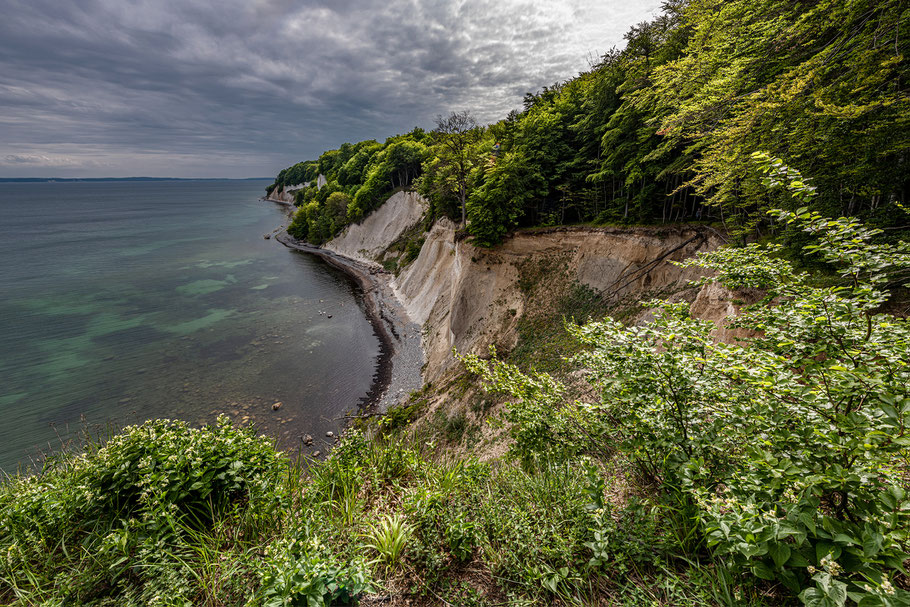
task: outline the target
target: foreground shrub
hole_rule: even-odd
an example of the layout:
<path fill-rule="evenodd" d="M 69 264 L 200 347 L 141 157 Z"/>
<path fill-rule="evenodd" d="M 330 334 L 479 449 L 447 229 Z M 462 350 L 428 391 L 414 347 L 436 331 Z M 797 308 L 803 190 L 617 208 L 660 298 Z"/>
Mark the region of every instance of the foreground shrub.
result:
<path fill-rule="evenodd" d="M 0 559 L 0 600 L 17 598 L 27 603 L 61 600 L 78 603 L 132 596 L 142 603 L 149 603 L 162 587 L 179 604 L 182 592 L 191 593 L 193 572 L 186 566 L 187 546 L 225 517 L 246 517 L 247 523 L 268 516 L 281 502 L 279 477 L 286 469 L 286 458 L 273 450 L 268 439 L 256 437 L 251 429 L 235 429 L 223 418 L 217 426 L 195 429 L 182 422 L 159 420 L 127 428 L 100 447 L 89 445 L 82 455 L 59 455 L 38 475 L 8 479 L 0 488 L 0 548 L 5 558 Z"/>
<path fill-rule="evenodd" d="M 590 349 L 575 358 L 602 396 L 600 403 L 561 404 L 562 387 L 546 376 L 525 377 L 512 366 L 465 357 L 469 368 L 484 375 L 490 386 L 519 397 L 510 414 L 515 424 L 516 452 L 526 458 L 542 451 L 602 453 L 617 445 L 637 466 L 643 476 L 657 482 L 684 507 L 695 505 L 704 540 L 730 567 L 782 584 L 808 605 L 842 606 L 849 600 L 864 606 L 910 604 L 910 593 L 895 586 L 896 577 L 903 572 L 910 529 L 910 506 L 900 470 L 910 439 L 910 324 L 879 311 L 888 296 L 884 288 L 892 277 L 910 269 L 910 246 L 875 244 L 879 232 L 847 219 L 833 220 L 803 210 L 777 215 L 818 239 L 805 250 L 839 271 L 840 281 L 823 287 L 776 256 L 776 246 L 721 249 L 686 263 L 715 271 L 714 279 L 729 289 L 753 288 L 767 295 L 730 324 L 744 331 L 741 343 L 715 343 L 711 333 L 714 324 L 689 318 L 687 304 L 650 303 L 656 319 L 646 326 L 628 327 L 610 320 L 567 329 Z M 765 173 L 805 201 L 813 192 L 797 173 L 764 156 L 759 158 Z"/>
<path fill-rule="evenodd" d="M 231 505 L 240 502 L 258 501 L 268 494 L 282 468 L 282 456 L 274 450 L 269 440 L 255 435 L 251 429 L 235 429 L 223 417 L 218 426 L 201 429 L 192 428 L 182 422 L 159 420 L 128 428 L 110 440 L 91 460 L 91 465 L 86 467 L 86 482 L 89 492 L 98 504 L 102 516 L 121 516 L 136 515 L 148 520 L 167 512 L 192 524 L 206 524 Z"/>
<path fill-rule="evenodd" d="M 260 598 L 262 607 L 282 607 L 289 606 L 312 607 L 328 607 L 334 605 L 354 605 L 361 594 L 371 589 L 368 567 L 362 560 L 342 561 L 315 537 L 307 539 L 280 540 L 269 547 L 269 552 L 263 571 Z"/>

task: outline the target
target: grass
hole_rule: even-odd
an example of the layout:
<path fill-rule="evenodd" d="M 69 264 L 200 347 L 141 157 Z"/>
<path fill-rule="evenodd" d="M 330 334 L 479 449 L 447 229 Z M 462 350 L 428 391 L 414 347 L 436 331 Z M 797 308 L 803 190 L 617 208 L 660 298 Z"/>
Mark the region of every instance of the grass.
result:
<path fill-rule="evenodd" d="M 412 533 L 411 527 L 407 524 L 403 515 L 399 514 L 386 515 L 377 525 L 370 525 L 369 530 L 364 536 L 366 548 L 374 551 L 378 556 L 377 561 L 383 564 L 387 571 L 395 569 L 400 563 L 407 542 Z"/>
<path fill-rule="evenodd" d="M 642 503 L 615 508 L 606 522 L 594 509 L 604 490 L 603 483 L 592 485 L 591 465 L 583 461 L 542 461 L 528 468 L 506 459 L 483 464 L 470 458 L 437 455 L 405 425 L 380 433 L 352 431 L 326 461 L 302 467 L 252 435 L 225 425 L 196 431 L 161 423 L 112 438 L 107 447 L 87 445 L 82 455 L 62 453 L 39 474 L 9 478 L 0 489 L 0 603 L 12 605 L 235 605 L 338 604 L 390 588 L 413 604 L 518 605 L 668 604 L 691 605 L 730 604 L 729 598 L 756 603 L 748 586 L 721 576 L 715 563 L 685 556 L 673 516 Z M 592 544 L 599 529 L 606 538 L 605 561 L 592 566 Z M 115 499 L 100 492 L 116 485 L 121 497 L 135 490 L 136 500 Z M 201 501 L 183 491 L 208 478 L 209 487 L 195 487 Z M 457 417 L 445 423 L 454 436 L 462 431 Z M 151 479 L 160 490 L 141 496 Z M 109 471 L 128 470 L 122 479 Z"/>

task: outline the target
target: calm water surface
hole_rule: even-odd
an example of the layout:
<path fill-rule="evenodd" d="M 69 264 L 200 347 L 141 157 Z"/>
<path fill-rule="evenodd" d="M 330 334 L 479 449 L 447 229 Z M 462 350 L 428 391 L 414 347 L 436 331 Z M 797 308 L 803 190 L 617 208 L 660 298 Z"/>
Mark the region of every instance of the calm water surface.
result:
<path fill-rule="evenodd" d="M 262 238 L 283 222 L 283 209 L 259 199 L 266 181 L 0 184 L 0 469 L 10 471 L 77 430 L 96 425 L 133 423 L 156 417 L 174 417 L 196 423 L 211 423 L 220 412 L 254 423 L 289 447 L 297 446 L 303 432 L 320 439 L 328 430 L 339 431 L 341 414 L 355 408 L 370 388 L 380 347 L 349 280 L 319 260 Z M 284 404 L 277 413 L 270 407 L 277 400 Z"/>

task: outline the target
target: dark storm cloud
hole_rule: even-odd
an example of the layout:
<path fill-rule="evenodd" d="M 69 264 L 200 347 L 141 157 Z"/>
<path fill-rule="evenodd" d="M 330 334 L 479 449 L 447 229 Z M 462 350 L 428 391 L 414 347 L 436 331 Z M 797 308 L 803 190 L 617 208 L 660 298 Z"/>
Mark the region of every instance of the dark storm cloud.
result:
<path fill-rule="evenodd" d="M 481 121 L 495 120 L 520 104 L 523 93 L 571 76 L 586 67 L 586 57 L 618 43 L 628 26 L 651 15 L 659 0 L 606 3 L 595 0 L 418 1 L 316 0 L 225 0 L 189 3 L 176 0 L 0 0 L 0 175 L 136 174 L 214 176 L 272 175 L 281 167 L 347 141 L 385 137 L 417 126 L 431 127 L 434 115 L 470 108 Z"/>

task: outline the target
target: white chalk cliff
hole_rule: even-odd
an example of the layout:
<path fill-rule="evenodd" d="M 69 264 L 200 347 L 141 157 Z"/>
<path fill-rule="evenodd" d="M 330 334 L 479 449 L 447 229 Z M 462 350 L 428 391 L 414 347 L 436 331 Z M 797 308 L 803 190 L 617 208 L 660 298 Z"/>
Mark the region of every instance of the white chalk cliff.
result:
<path fill-rule="evenodd" d="M 609 297 L 631 299 L 688 290 L 695 303 L 692 314 L 718 323 L 718 338 L 728 337 L 723 328 L 724 320 L 737 312 L 729 293 L 714 284 L 693 291 L 688 284 L 702 275 L 698 269 L 683 269 L 671 263 L 692 257 L 697 251 L 712 250 L 724 242 L 715 232 L 701 227 L 681 226 L 641 228 L 567 227 L 518 232 L 507 237 L 499 246 L 489 249 L 475 247 L 466 240 L 456 240 L 457 225 L 445 218 L 438 220 L 426 235 L 419 256 L 392 280 L 392 289 L 412 320 L 423 327 L 423 346 L 426 353 L 425 381 L 436 381 L 457 363 L 452 355 L 453 347 L 464 353 L 484 353 L 491 343 L 513 348 L 518 340 L 518 326 L 525 309 L 525 297 L 519 286 L 520 265 L 558 256 L 575 281 Z M 416 193 L 398 192 L 358 225 L 349 226 L 340 236 L 325 244 L 327 250 L 376 266 L 389 247 L 420 221 L 427 208 L 426 201 Z"/>
<path fill-rule="evenodd" d="M 365 263 L 376 263 L 384 252 L 405 232 L 414 227 L 422 218 L 427 208 L 427 202 L 417 193 L 401 191 L 391 196 L 388 200 L 359 223 L 349 225 L 341 234 L 324 245 L 325 249 Z"/>

